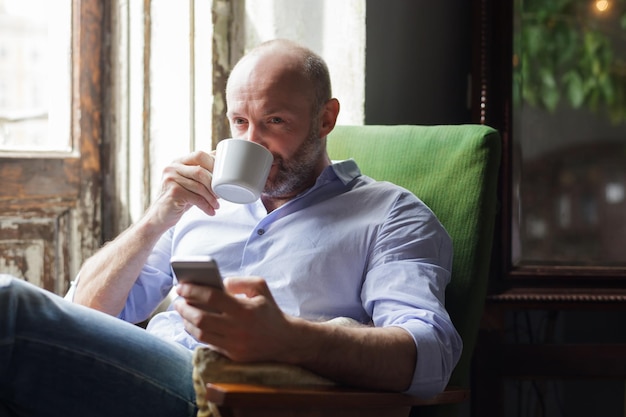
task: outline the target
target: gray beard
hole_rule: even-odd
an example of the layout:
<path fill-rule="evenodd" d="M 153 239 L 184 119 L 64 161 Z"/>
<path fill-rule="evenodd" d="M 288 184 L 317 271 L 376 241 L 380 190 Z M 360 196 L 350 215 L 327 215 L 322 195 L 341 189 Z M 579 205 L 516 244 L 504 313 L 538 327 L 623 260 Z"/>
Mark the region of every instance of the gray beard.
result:
<path fill-rule="evenodd" d="M 263 191 L 263 195 L 271 198 L 278 198 L 291 195 L 302 190 L 314 181 L 313 176 L 317 165 L 324 152 L 323 142 L 319 138 L 319 132 L 311 131 L 307 139 L 296 152 L 293 157 L 286 161 L 278 156 L 278 172 L 273 180 L 268 180 Z"/>

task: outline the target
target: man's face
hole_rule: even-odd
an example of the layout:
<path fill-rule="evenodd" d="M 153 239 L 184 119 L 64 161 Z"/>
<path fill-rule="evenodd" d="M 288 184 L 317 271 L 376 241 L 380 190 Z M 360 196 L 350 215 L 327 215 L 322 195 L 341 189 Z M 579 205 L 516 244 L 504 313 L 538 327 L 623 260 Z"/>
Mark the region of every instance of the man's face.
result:
<path fill-rule="evenodd" d="M 261 57 L 253 57 L 238 66 L 231 75 L 227 91 L 228 115 L 233 138 L 242 138 L 256 142 L 268 148 L 275 158 L 263 194 L 269 197 L 277 198 L 293 196 L 310 186 L 320 172 L 320 163 L 324 160 L 325 150 L 322 141 L 319 137 L 319 119 L 312 114 L 314 96 L 312 88 L 297 71 L 292 71 L 287 63 L 276 64 L 276 60 L 268 60 Z"/>

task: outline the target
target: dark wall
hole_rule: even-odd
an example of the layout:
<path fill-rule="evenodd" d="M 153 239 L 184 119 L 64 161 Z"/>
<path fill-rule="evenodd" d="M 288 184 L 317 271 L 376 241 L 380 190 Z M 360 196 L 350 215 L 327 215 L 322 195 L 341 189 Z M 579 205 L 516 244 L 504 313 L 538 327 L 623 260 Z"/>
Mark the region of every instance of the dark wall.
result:
<path fill-rule="evenodd" d="M 468 105 L 468 78 L 471 72 L 471 1 L 439 0 L 435 2 L 408 0 L 367 0 L 365 116 L 365 124 L 454 124 L 471 122 L 471 114 Z"/>

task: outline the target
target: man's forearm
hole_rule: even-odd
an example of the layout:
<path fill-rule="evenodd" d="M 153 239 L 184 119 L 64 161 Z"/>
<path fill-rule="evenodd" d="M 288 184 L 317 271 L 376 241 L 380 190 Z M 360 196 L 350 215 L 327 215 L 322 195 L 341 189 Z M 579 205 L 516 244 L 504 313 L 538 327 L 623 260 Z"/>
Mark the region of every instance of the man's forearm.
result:
<path fill-rule="evenodd" d="M 80 280 L 73 301 L 116 316 L 122 309 L 129 292 L 140 272 L 152 249 L 160 237 L 162 232 L 150 226 L 148 220 L 142 219 L 121 234 L 114 240 L 108 243 L 94 255 L 86 261 L 80 271 Z"/>
<path fill-rule="evenodd" d="M 357 328 L 334 325 L 327 325 L 316 323 L 298 323 L 302 330 L 293 351 L 293 356 L 287 360 L 319 374 L 339 382 L 367 388 L 403 391 L 409 388 L 413 377 L 417 357 L 415 344 L 410 334 L 399 327 L 376 328 L 372 327 L 361 327 Z"/>

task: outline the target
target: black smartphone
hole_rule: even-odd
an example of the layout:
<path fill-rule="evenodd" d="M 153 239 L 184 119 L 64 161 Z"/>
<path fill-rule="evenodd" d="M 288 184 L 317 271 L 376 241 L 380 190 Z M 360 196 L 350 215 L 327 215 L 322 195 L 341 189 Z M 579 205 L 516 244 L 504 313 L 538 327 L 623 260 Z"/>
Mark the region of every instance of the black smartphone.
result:
<path fill-rule="evenodd" d="M 217 264 L 213 258 L 209 256 L 176 256 L 171 258 L 170 263 L 176 277 L 179 282 L 187 282 L 200 285 L 205 285 L 220 289 L 224 289 L 221 275 L 218 268 Z"/>

